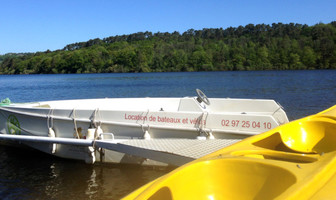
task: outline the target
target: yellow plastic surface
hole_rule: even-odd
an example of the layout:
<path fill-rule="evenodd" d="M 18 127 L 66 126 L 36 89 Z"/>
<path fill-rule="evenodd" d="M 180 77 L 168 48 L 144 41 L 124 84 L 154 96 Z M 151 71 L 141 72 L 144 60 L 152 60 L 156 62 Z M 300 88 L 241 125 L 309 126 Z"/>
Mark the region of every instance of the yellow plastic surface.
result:
<path fill-rule="evenodd" d="M 336 193 L 336 106 L 327 110 L 305 118 L 291 122 L 259 135 L 254 136 L 189 163 L 154 181 L 136 190 L 124 199 L 158 199 L 162 200 L 183 199 L 304 199 L 335 199 Z"/>

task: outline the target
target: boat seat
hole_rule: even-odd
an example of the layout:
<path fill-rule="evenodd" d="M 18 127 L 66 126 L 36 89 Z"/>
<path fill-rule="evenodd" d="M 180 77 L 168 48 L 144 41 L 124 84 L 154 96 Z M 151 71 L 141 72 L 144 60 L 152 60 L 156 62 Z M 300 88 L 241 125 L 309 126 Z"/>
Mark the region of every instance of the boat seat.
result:
<path fill-rule="evenodd" d="M 285 130 L 284 128 L 281 133 L 281 137 L 284 143 L 289 148 L 295 151 L 305 153 L 318 153 L 318 154 L 331 152 L 336 150 L 336 136 L 335 138 L 336 123 L 331 120 L 324 118 L 321 118 L 310 121 L 308 121 L 295 123 L 291 126 L 287 126 Z"/>

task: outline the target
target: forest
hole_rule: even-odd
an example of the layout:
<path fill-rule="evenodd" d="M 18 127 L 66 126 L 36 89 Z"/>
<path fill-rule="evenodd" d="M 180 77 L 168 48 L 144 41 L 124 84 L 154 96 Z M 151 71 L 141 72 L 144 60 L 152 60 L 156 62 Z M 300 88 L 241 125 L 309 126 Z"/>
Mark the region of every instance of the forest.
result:
<path fill-rule="evenodd" d="M 222 28 L 205 28 L 201 30 L 190 29 L 182 33 L 176 32 L 171 33 L 165 32 L 140 32 L 127 35 L 113 36 L 101 39 L 97 38 L 84 42 L 70 44 L 59 50 L 31 53 L 11 53 L 0 56 L 0 74 L 46 74 L 71 73 L 156 72 L 206 71 L 262 70 L 294 70 L 317 69 L 336 69 L 336 21 L 327 24 L 319 23 L 313 26 L 291 23 L 287 24 L 279 23 L 274 23 L 270 25 L 262 24 L 249 24 L 245 26 Z"/>

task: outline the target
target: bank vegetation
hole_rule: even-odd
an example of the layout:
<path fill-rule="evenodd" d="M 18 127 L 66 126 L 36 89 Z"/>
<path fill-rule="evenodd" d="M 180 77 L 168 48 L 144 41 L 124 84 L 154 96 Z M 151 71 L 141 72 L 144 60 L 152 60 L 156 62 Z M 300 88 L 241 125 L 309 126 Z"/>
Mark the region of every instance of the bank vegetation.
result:
<path fill-rule="evenodd" d="M 150 32 L 140 32 L 128 35 L 115 36 L 99 39 L 99 38 L 67 45 L 61 50 L 30 53 L 0 55 L 0 74 L 46 74 L 69 73 L 101 73 L 124 72 L 170 72 L 193 71 L 274 70 L 330 69 L 336 69 L 336 21 L 327 24 L 320 23 L 312 26 L 291 23 L 289 24 L 275 23 L 271 25 L 261 24 L 249 24 L 245 26 L 222 28 L 206 28 L 202 30 L 196 30 L 190 29 L 183 33 L 175 32 L 171 33 L 165 32 L 154 33 Z"/>

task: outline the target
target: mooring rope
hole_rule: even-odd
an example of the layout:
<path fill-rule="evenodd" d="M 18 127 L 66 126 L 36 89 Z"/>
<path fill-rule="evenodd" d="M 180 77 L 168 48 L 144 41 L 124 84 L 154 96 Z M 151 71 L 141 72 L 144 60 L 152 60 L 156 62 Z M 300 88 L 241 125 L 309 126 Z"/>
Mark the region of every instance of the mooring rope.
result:
<path fill-rule="evenodd" d="M 53 128 L 53 116 L 52 118 L 54 110 L 53 107 L 51 110 L 50 108 L 47 118 L 47 124 L 48 128 Z M 50 125 L 51 123 L 51 127 Z"/>
<path fill-rule="evenodd" d="M 75 111 L 75 107 L 72 112 L 74 122 L 75 130 L 77 138 L 78 139 L 80 139 L 77 127 L 76 118 Z"/>

